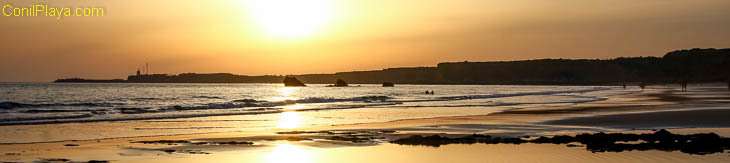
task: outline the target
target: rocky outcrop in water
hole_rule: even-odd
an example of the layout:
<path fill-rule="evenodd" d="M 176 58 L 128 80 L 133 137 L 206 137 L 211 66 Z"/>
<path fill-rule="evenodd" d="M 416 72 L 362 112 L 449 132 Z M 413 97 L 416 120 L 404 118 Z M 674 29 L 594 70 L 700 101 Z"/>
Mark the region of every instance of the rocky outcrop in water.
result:
<path fill-rule="evenodd" d="M 337 87 L 344 87 L 348 86 L 347 82 L 343 81 L 345 80 L 339 79 L 338 79 L 335 84 L 334 86 Z"/>
<path fill-rule="evenodd" d="M 283 81 L 285 86 L 288 87 L 307 86 L 302 82 L 297 79 L 298 78 L 292 77 L 287 76 Z"/>
<path fill-rule="evenodd" d="M 337 79 L 336 83 L 333 85 L 329 85 L 326 87 L 347 87 L 349 86 L 348 83 L 341 79 Z"/>
<path fill-rule="evenodd" d="M 382 82 L 382 87 L 394 87 L 394 83 L 388 82 L 384 82 L 383 84 Z"/>

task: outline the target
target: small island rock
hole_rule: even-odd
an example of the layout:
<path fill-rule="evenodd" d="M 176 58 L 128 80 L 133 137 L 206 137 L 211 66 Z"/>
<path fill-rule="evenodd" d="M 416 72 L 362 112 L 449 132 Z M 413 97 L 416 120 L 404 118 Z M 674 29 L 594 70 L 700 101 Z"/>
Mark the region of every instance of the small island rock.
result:
<path fill-rule="evenodd" d="M 337 87 L 346 87 L 348 86 L 347 82 L 343 81 L 345 80 L 339 79 L 338 79 L 335 84 L 334 86 Z"/>
<path fill-rule="evenodd" d="M 283 81 L 285 86 L 288 87 L 307 86 L 302 82 L 297 79 L 298 78 L 292 77 L 287 76 Z"/>

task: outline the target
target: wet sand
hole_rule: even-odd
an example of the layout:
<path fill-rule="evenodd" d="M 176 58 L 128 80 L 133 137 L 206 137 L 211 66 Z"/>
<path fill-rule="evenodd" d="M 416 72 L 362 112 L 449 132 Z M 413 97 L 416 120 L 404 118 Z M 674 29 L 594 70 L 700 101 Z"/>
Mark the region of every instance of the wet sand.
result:
<path fill-rule="evenodd" d="M 715 108 L 703 108 L 695 110 L 682 110 L 670 111 L 650 112 L 640 113 L 620 114 L 604 115 L 585 117 L 580 117 L 558 120 L 544 122 L 543 124 L 558 125 L 587 126 L 607 128 L 630 129 L 645 129 L 668 128 L 721 128 L 730 127 L 730 107 L 717 107 Z"/>
<path fill-rule="evenodd" d="M 447 117 L 409 120 L 404 120 L 389 122 L 335 126 L 328 129 L 384 128 L 415 133 L 434 133 L 472 134 L 472 133 L 514 137 L 527 135 L 532 136 L 546 135 L 571 134 L 583 132 L 610 131 L 622 131 L 634 129 L 658 129 L 670 127 L 674 128 L 725 127 L 730 123 L 730 118 L 723 118 L 728 113 L 722 109 L 730 107 L 730 92 L 725 88 L 707 88 L 681 92 L 671 88 L 653 89 L 638 93 L 614 97 L 604 101 L 585 103 L 564 107 L 550 107 L 515 109 L 487 115 Z M 607 115 L 625 118 L 620 120 L 607 121 L 599 124 L 598 121 L 605 120 Z M 692 116 L 683 116 L 682 112 Z M 663 117 L 667 115 L 676 115 L 672 117 Z M 632 123 L 639 127 L 631 127 Z"/>
<path fill-rule="evenodd" d="M 674 162 L 729 162 L 730 154 L 691 155 L 679 152 L 647 151 L 610 153 L 593 153 L 580 148 L 549 144 L 523 144 L 519 145 L 499 144 L 447 145 L 439 147 L 407 146 L 386 143 L 392 140 L 416 134 L 423 135 L 437 134 L 454 137 L 476 133 L 507 137 L 532 136 L 604 132 L 645 133 L 652 131 L 639 129 L 676 128 L 669 131 L 685 134 L 713 132 L 725 137 L 730 137 L 730 115 L 730 92 L 725 88 L 705 88 L 681 92 L 671 89 L 651 89 L 641 93 L 618 96 L 605 101 L 580 104 L 566 107 L 530 108 L 511 110 L 487 115 L 450 117 L 407 120 L 388 122 L 273 130 L 262 132 L 239 132 L 107 139 L 99 140 L 0 145 L 0 161 L 20 162 L 47 161 L 51 158 L 61 158 L 73 161 L 107 160 L 114 162 L 388 162 L 443 162 L 447 161 L 472 162 L 496 161 L 503 162 Z M 180 143 L 134 143 L 141 141 L 154 141 L 158 140 L 186 140 Z M 285 131 L 335 131 L 339 133 L 323 132 L 276 134 Z M 371 137 L 367 141 L 357 142 L 352 137 Z M 232 144 L 221 144 L 221 142 L 237 142 Z"/>

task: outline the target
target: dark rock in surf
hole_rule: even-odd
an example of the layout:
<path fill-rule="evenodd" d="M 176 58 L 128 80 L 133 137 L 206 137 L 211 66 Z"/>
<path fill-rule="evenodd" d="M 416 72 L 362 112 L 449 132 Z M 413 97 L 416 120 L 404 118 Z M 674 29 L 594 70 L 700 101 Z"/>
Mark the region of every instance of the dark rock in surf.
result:
<path fill-rule="evenodd" d="M 165 144 L 170 145 L 185 144 L 190 143 L 190 141 L 184 140 L 156 140 L 154 141 L 140 141 L 130 142 L 133 143 L 152 144 Z"/>
<path fill-rule="evenodd" d="M 347 82 L 343 81 L 345 80 L 339 79 L 338 79 L 335 84 L 334 86 L 337 87 L 346 87 L 348 86 Z"/>
<path fill-rule="evenodd" d="M 11 109 L 19 107 L 23 107 L 24 105 L 20 103 L 12 102 L 0 102 L 0 109 Z"/>
<path fill-rule="evenodd" d="M 91 160 L 86 163 L 108 163 L 111 161 L 103 160 Z"/>
<path fill-rule="evenodd" d="M 384 82 L 382 85 L 382 87 L 394 87 L 394 83 L 388 82 Z"/>
<path fill-rule="evenodd" d="M 191 143 L 189 144 L 198 145 L 251 145 L 255 144 L 253 142 L 239 141 L 229 141 L 227 142 L 199 142 Z"/>
<path fill-rule="evenodd" d="M 285 86 L 288 87 L 307 86 L 302 82 L 297 79 L 298 78 L 292 77 L 287 76 L 283 81 Z"/>
<path fill-rule="evenodd" d="M 41 159 L 38 161 L 36 162 L 68 162 L 72 161 L 70 159 L 60 158 L 44 158 L 46 159 Z"/>

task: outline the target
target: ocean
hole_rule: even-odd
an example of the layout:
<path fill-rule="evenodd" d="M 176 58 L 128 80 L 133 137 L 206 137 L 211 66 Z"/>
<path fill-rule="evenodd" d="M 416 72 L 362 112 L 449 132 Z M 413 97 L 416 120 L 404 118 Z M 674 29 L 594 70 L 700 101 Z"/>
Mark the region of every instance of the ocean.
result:
<path fill-rule="evenodd" d="M 393 88 L 366 84 L 347 87 L 329 87 L 325 85 L 311 84 L 307 87 L 285 87 L 281 84 L 203 84 L 91 83 L 0 83 L 0 132 L 6 133 L 0 143 L 23 143 L 144 136 L 263 130 L 364 123 L 451 116 L 481 115 L 518 108 L 573 105 L 579 103 L 605 100 L 615 95 L 632 93 L 639 90 L 607 86 L 524 86 L 502 85 L 397 85 Z M 431 90 L 435 94 L 425 94 Z"/>

